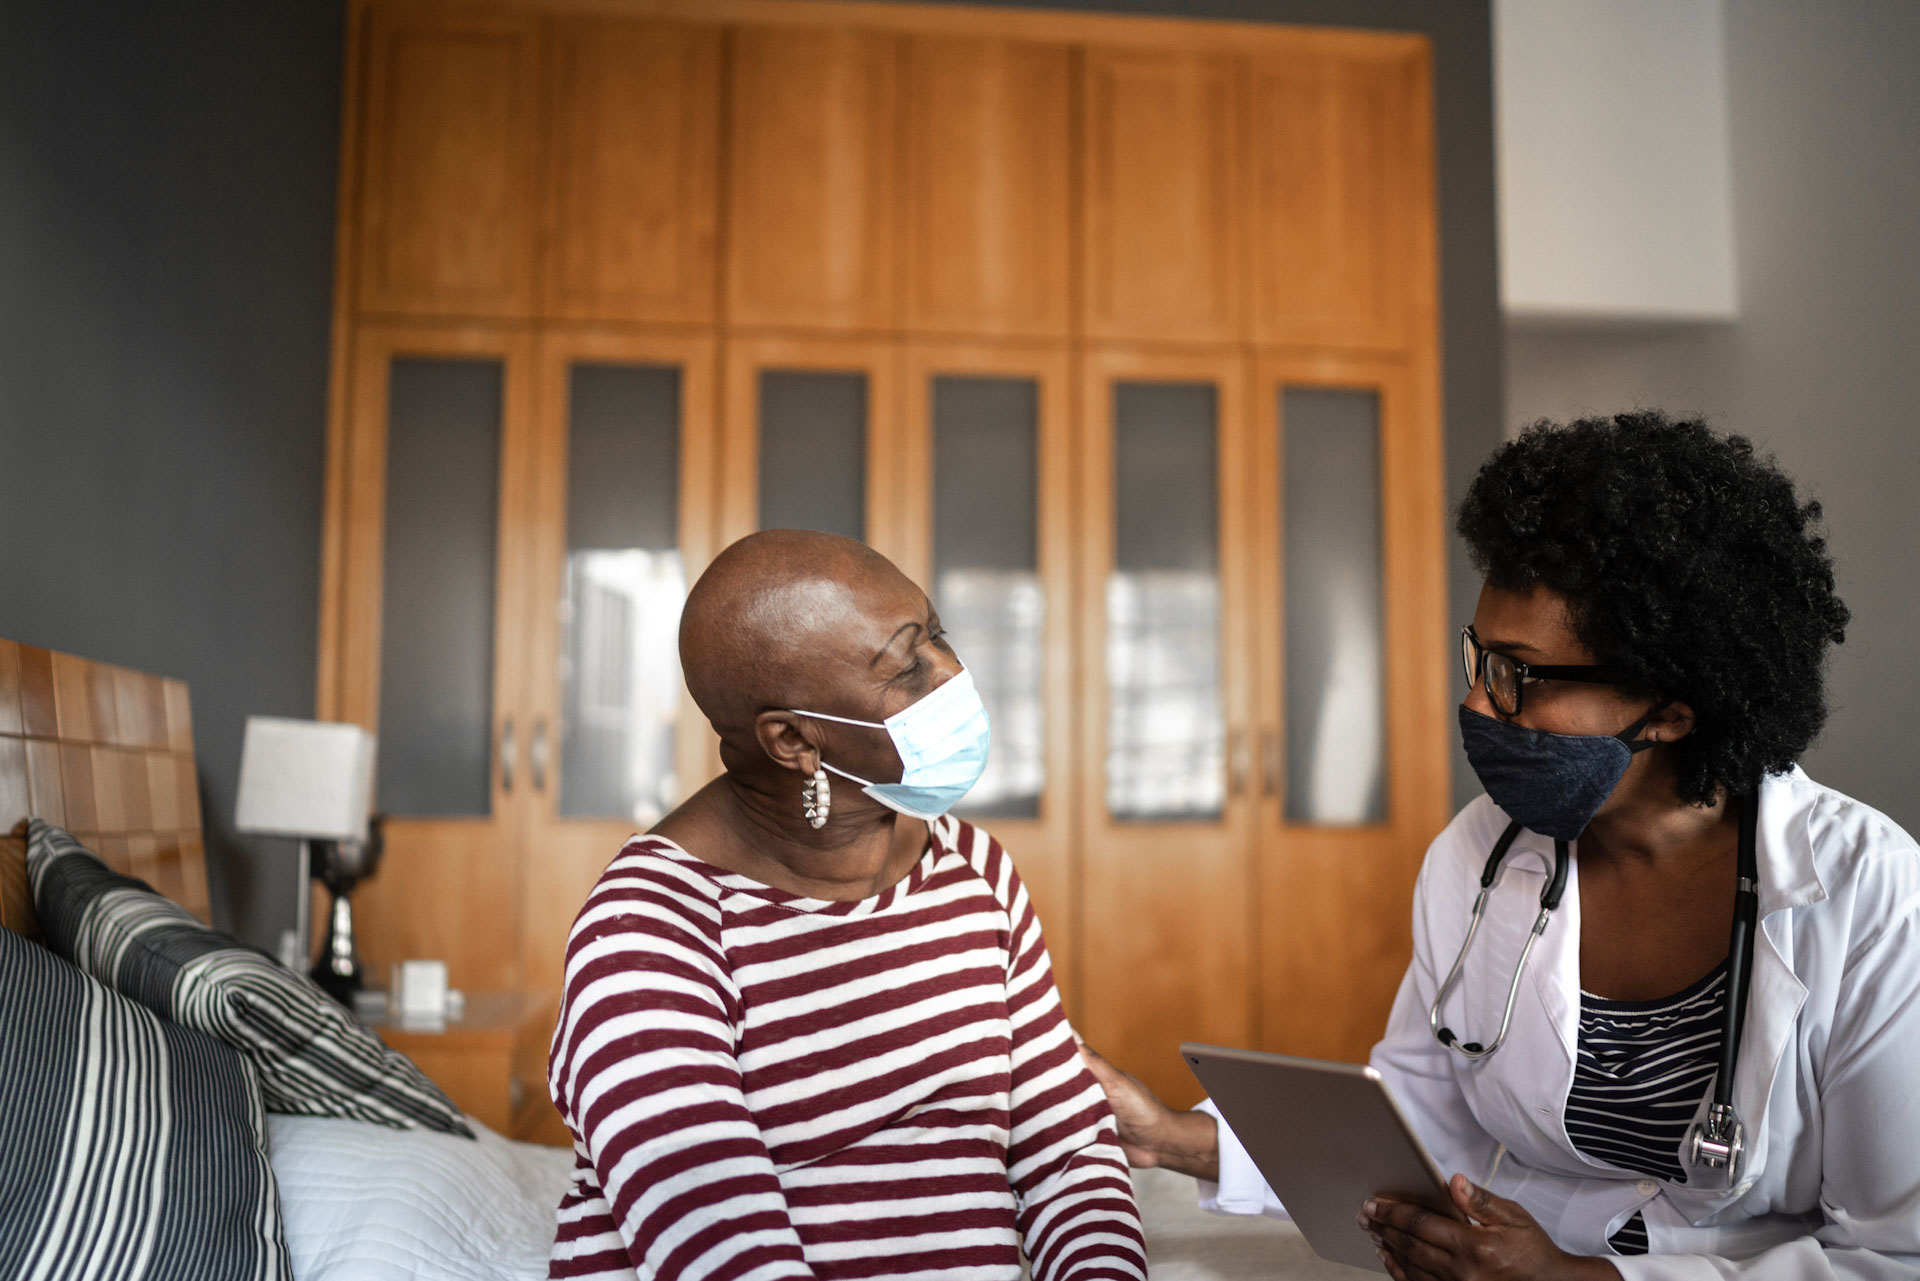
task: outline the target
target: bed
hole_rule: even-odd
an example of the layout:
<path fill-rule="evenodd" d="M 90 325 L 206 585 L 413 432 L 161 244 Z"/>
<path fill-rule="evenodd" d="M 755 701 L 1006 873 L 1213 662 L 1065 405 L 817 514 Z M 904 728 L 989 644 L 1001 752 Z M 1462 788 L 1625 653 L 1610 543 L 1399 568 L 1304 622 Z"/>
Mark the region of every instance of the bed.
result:
<path fill-rule="evenodd" d="M 188 689 L 180 682 L 0 639 L 0 1021 L 0 1078 L 7 1086 L 0 1128 L 0 1274 L 12 1275 L 29 1248 L 48 1276 L 224 1275 L 312 1281 L 501 1281 L 545 1276 L 556 1208 L 573 1162 L 570 1151 L 511 1141 L 474 1122 L 434 1121 L 435 1103 L 388 1084 L 381 1097 L 317 1098 L 307 1082 L 287 1083 L 279 1047 L 247 1049 L 258 1028 L 216 1026 L 205 1036 L 206 1002 L 182 997 L 188 973 L 205 988 L 210 964 L 253 970 L 289 1002 L 284 971 L 262 976 L 263 957 L 204 954 L 210 917 Z M 1215 1218 L 1198 1211 L 1191 1181 L 1159 1170 L 1135 1174 L 1156 1279 L 1191 1281 L 1283 1276 L 1315 1280 L 1368 1275 L 1318 1261 L 1289 1224 Z M 63 874 L 95 895 L 86 911 L 70 908 L 54 882 Z M 58 919 L 40 920 L 28 869 L 32 844 L 43 902 L 61 902 Z M 129 1067 L 146 1059 L 164 1065 L 161 1084 Z M 390 1049 L 371 1072 L 403 1073 Z M 165 1156 L 188 1137 L 206 1149 Z M 48 1010 L 84 1009 L 63 1023 Z M 223 989 L 223 1007 L 245 1005 Z"/>
<path fill-rule="evenodd" d="M 28 822 L 36 818 L 68 832 L 112 873 L 136 878 L 200 923 L 210 919 L 188 691 L 184 683 L 0 639 L 0 923 L 7 935 L 0 979 L 13 993 L 32 980 L 55 993 L 82 992 L 96 1023 L 113 1010 L 131 1021 L 113 1046 L 125 1059 L 173 1051 L 168 1139 L 213 1128 L 181 1107 L 194 1085 L 183 1065 L 218 1078 L 242 1056 L 207 1057 L 212 1038 L 160 1024 L 129 1001 L 113 1001 L 49 948 L 28 882 Z M 198 1255 L 204 1275 L 290 1276 L 300 1281 L 442 1278 L 463 1281 L 544 1277 L 555 1211 L 571 1166 L 571 1152 L 510 1141 L 468 1119 L 470 1137 L 346 1117 L 250 1111 L 243 1087 L 223 1107 L 252 1121 L 227 1127 L 224 1165 L 247 1166 L 249 1141 L 263 1151 L 266 1165 L 253 1198 L 252 1255 L 239 1267 L 227 1255 Z M 39 1234 L 37 1261 L 53 1275 L 135 1276 L 164 1273 L 167 1252 L 193 1248 L 191 1232 L 224 1231 L 232 1223 L 169 1223 L 187 1212 L 161 1200 L 84 1217 L 140 1160 L 125 1151 L 162 1142 L 143 1114 L 148 1079 L 117 1066 L 103 1068 L 93 1090 L 54 1094 L 70 1064 L 46 1061 L 73 1042 L 50 1024 L 34 1035 L 16 1004 L 0 1039 L 0 1074 L 14 1127 L 37 1093 L 75 1117 L 89 1092 L 102 1113 L 89 1144 L 67 1127 L 54 1145 L 11 1144 L 0 1162 L 0 1275 L 22 1268 L 21 1239 Z M 27 1205 L 20 1194 L 36 1182 L 62 1191 Z M 226 1169 L 205 1166 L 186 1177 L 224 1185 Z M 176 1177 L 187 1165 L 162 1161 L 151 1168 Z M 56 1211 L 63 1200 L 79 1206 L 64 1222 Z"/>

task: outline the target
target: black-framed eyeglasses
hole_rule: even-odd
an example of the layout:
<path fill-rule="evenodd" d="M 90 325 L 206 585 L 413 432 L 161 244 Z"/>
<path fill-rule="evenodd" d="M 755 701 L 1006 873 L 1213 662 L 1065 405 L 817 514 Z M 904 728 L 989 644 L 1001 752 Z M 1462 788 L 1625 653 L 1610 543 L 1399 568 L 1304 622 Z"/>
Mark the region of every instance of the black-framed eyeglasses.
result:
<path fill-rule="evenodd" d="M 1520 714 L 1524 685 L 1539 680 L 1557 680 L 1604 684 L 1619 684 L 1621 679 L 1615 669 L 1604 665 L 1531 665 L 1483 646 L 1469 623 L 1461 631 L 1462 657 L 1469 692 L 1484 677 L 1489 698 L 1496 710 L 1507 717 Z"/>

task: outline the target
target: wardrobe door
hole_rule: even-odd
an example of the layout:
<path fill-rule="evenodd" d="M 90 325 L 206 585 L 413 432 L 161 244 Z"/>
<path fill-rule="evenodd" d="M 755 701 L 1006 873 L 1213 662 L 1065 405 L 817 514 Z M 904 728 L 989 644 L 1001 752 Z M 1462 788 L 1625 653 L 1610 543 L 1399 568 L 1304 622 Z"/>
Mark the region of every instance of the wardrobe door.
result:
<path fill-rule="evenodd" d="M 519 808 L 527 787 L 523 748 L 528 727 L 519 709 L 525 653 L 528 444 L 530 424 L 530 344 L 525 335 L 495 328 L 423 329 L 362 327 L 353 354 L 354 395 L 338 460 L 322 639 L 323 717 L 359 722 L 378 734 L 375 808 L 386 816 L 386 854 L 378 873 L 354 894 L 369 972 L 408 956 L 445 958 L 453 985 L 472 990 L 508 990 L 516 985 Z"/>
<path fill-rule="evenodd" d="M 532 18 L 478 8 L 385 5 L 371 8 L 365 30 L 357 232 L 356 310 L 361 313 L 506 319 L 528 316 L 532 310 L 538 25 Z"/>
<path fill-rule="evenodd" d="M 551 23 L 548 65 L 550 175 L 543 275 L 543 314 L 557 319 L 707 323 L 715 317 L 721 29 L 712 26 L 572 16 Z"/>
<path fill-rule="evenodd" d="M 1211 54 L 1097 47 L 1086 50 L 1083 101 L 1083 328 L 1088 337 L 1230 342 L 1240 338 L 1241 308 L 1237 70 L 1231 58 Z"/>
<path fill-rule="evenodd" d="M 894 325 L 894 258 L 897 38 L 856 29 L 744 26 L 732 31 L 729 217 L 727 243 L 727 319 L 734 324 L 879 331 Z"/>
<path fill-rule="evenodd" d="M 685 690 L 677 646 L 678 619 L 688 589 L 712 555 L 715 370 L 713 343 L 706 337 L 657 337 L 605 331 L 549 335 L 540 342 L 532 562 L 529 660 L 526 871 L 520 903 L 526 987 L 545 993 L 559 990 L 568 930 L 596 879 L 631 834 L 647 829 L 718 771 L 711 734 Z"/>
<path fill-rule="evenodd" d="M 1252 852 L 1253 790 L 1243 450 L 1246 431 L 1246 361 L 1237 354 L 1162 355 L 1108 348 L 1085 357 L 1081 440 L 1080 808 L 1082 813 L 1081 1032 L 1104 1054 L 1125 1065 L 1171 1102 L 1191 1103 L 1200 1092 L 1175 1050 L 1182 1039 L 1243 1046 L 1254 1039 L 1255 867 Z"/>
<path fill-rule="evenodd" d="M 1249 108 L 1247 224 L 1255 338 L 1260 343 L 1396 349 L 1433 340 L 1432 226 L 1434 205 L 1428 47 L 1422 38 L 1328 32 L 1295 34 L 1283 49 L 1248 56 L 1245 64 Z"/>
<path fill-rule="evenodd" d="M 1408 956 L 1411 891 L 1424 849 L 1448 819 L 1449 675 L 1439 452 L 1424 423 L 1419 384 L 1402 362 L 1367 356 L 1293 356 L 1261 359 L 1256 380 L 1257 421 L 1246 468 L 1254 495 L 1255 717 L 1259 723 L 1258 894 L 1262 922 L 1260 1043 L 1268 1049 L 1305 1056 L 1362 1061 L 1383 1027 Z"/>
<path fill-rule="evenodd" d="M 1009 851 L 1041 918 L 1059 982 L 1072 1008 L 1079 989 L 1073 973 L 1075 886 L 1071 838 L 1077 782 L 1074 769 L 1073 546 L 1069 363 L 1065 348 L 915 342 L 906 349 L 900 483 L 901 565 L 928 593 L 956 651 L 972 674 L 989 714 L 993 742 L 985 774 L 954 812 L 991 832 Z"/>
<path fill-rule="evenodd" d="M 915 36 L 908 41 L 902 95 L 907 137 L 904 218 L 905 325 L 917 333 L 1066 336 L 1069 314 L 1071 136 L 1071 57 L 1067 47 L 958 37 Z"/>

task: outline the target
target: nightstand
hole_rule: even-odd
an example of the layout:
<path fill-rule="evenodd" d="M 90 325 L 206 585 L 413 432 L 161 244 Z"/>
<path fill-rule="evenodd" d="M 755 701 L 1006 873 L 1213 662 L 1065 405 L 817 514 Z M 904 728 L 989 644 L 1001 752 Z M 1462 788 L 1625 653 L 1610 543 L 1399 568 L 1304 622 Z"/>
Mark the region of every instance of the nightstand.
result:
<path fill-rule="evenodd" d="M 555 1002 L 524 993 L 468 993 L 461 1018 L 430 1028 L 397 1025 L 382 1014 L 364 1020 L 388 1046 L 406 1055 L 467 1114 L 505 1136 L 555 1146 L 571 1146 L 571 1138 L 548 1096 L 546 1081 L 547 1056 L 556 1013 Z"/>

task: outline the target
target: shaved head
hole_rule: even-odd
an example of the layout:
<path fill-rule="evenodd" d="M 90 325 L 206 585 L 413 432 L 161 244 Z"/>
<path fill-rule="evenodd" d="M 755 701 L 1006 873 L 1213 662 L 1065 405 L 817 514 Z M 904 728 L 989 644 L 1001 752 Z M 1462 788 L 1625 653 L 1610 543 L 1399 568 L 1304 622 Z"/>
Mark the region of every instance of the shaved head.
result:
<path fill-rule="evenodd" d="M 722 551 L 693 586 L 685 603 L 679 633 L 680 658 L 690 693 L 724 742 L 741 745 L 752 739 L 756 715 L 768 709 L 815 709 L 856 716 L 862 692 L 859 679 L 896 632 L 926 619 L 926 597 L 889 560 L 863 543 L 841 536 L 803 530 L 770 530 L 747 536 Z"/>

